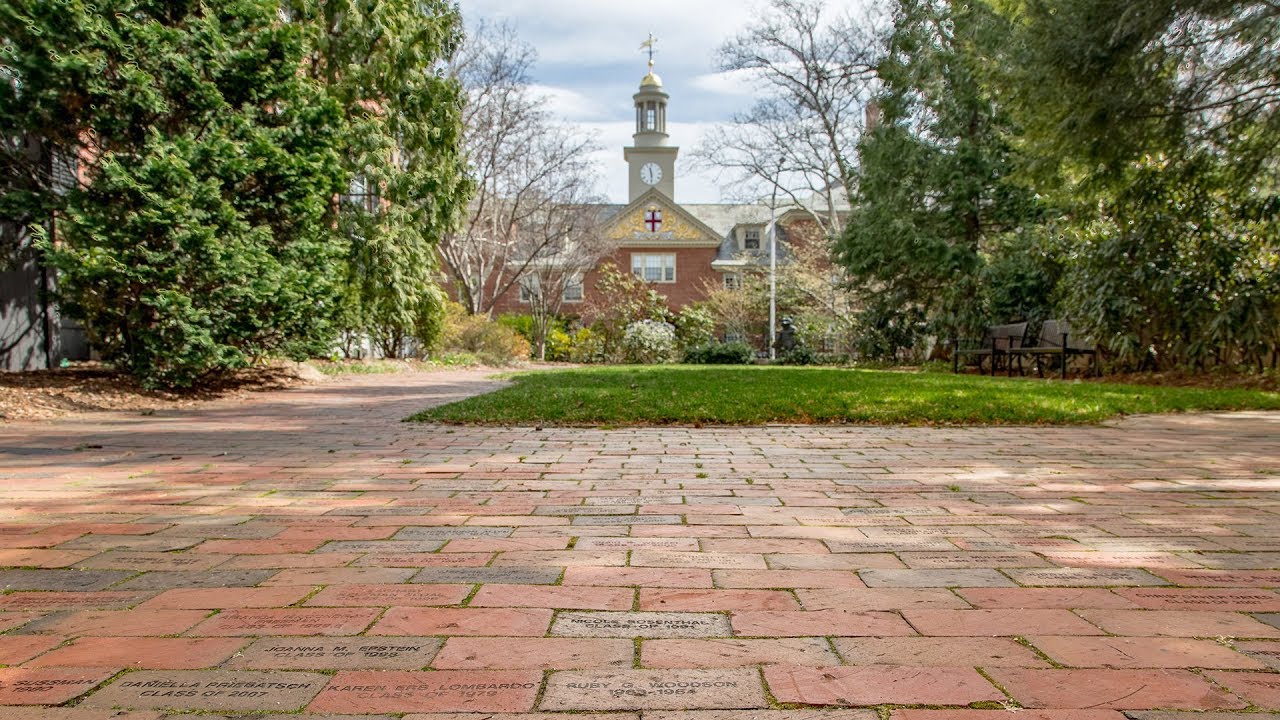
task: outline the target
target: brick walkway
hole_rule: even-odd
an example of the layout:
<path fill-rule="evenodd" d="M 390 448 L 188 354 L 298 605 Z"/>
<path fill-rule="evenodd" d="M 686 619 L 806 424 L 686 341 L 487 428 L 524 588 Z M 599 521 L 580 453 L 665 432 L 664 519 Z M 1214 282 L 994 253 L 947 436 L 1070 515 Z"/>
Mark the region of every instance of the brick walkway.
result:
<path fill-rule="evenodd" d="M 1000 720 L 1017 708 L 1029 720 L 1173 720 L 1182 711 L 1280 710 L 1280 483 L 1280 414 L 1147 418 L 1087 429 L 774 428 L 617 430 L 451 429 L 403 424 L 398 420 L 425 405 L 492 387 L 481 372 L 364 377 L 166 416 L 104 416 L 49 425 L 0 425 L 0 707 L 0 718 L 155 719 L 171 713 L 407 715 L 413 720 L 561 717 L 577 720 L 878 720 L 936 720 Z"/>

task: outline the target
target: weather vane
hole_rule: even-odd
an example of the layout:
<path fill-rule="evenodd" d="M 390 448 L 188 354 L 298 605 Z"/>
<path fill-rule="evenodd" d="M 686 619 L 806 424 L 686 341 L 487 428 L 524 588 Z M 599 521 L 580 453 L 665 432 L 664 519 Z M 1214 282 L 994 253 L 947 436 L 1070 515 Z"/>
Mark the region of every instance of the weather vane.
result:
<path fill-rule="evenodd" d="M 656 50 L 656 45 L 659 39 L 651 32 L 647 40 L 640 45 L 640 50 L 647 51 L 649 59 L 649 66 L 651 70 L 654 66 L 654 57 Z"/>

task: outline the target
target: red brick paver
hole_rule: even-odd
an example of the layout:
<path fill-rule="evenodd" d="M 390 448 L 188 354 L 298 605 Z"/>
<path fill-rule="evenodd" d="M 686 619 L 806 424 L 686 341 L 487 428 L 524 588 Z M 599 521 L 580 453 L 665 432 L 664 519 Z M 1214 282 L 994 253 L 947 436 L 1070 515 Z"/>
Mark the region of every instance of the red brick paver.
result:
<path fill-rule="evenodd" d="M 624 639 L 584 638 L 455 637 L 450 639 L 432 663 L 432 667 L 438 669 L 547 669 L 564 670 L 607 667 L 630 668 L 634 652 L 633 642 Z"/>
<path fill-rule="evenodd" d="M 238 638 L 187 639 L 183 638 L 158 638 L 86 637 L 44 655 L 28 664 L 34 667 L 98 667 L 189 670 L 213 667 L 226 660 L 246 643 Z"/>
<path fill-rule="evenodd" d="M 1237 695 L 1264 710 L 1280 711 L 1280 675 L 1273 673 L 1243 672 L 1210 672 L 1206 674 L 1216 682 L 1226 687 Z"/>
<path fill-rule="evenodd" d="M 784 666 L 765 667 L 764 675 L 771 691 L 781 702 L 817 705 L 864 706 L 887 704 L 965 705 L 974 702 L 1003 700 L 1004 696 L 974 670 L 969 668 L 929 668 L 898 666 L 803 668 Z"/>
<path fill-rule="evenodd" d="M 1266 669 L 1266 665 L 1213 641 L 1180 638 L 1085 637 L 1030 637 L 1029 641 L 1052 659 L 1065 666 L 1084 668 L 1108 667 L 1121 668 L 1201 668 Z"/>
<path fill-rule="evenodd" d="M 823 666 L 837 664 L 839 659 L 823 638 L 778 638 L 771 639 L 662 639 L 645 641 L 640 661 L 644 667 L 659 668 L 720 667 L 737 667 L 771 664 Z"/>
<path fill-rule="evenodd" d="M 1020 705 L 1023 720 L 1136 720 L 1190 720 L 1187 711 L 1224 711 L 1203 720 L 1233 720 L 1244 708 L 1280 712 L 1280 445 L 1280 414 L 1264 413 L 1147 417 L 1087 428 L 914 428 L 828 427 L 590 429 L 434 427 L 400 422 L 425 406 L 496 386 L 482 370 L 348 378 L 151 416 L 119 414 L 0 425 L 0 665 L 0 711 L 1 720 L 158 720 L 165 711 L 255 714 L 298 711 L 298 720 L 340 717 L 423 720 L 572 718 L 622 720 L 876 720 L 875 705 L 936 708 L 890 710 L 889 720 L 998 720 Z"/>
<path fill-rule="evenodd" d="M 369 633 L 376 635 L 407 635 L 484 636 L 543 636 L 549 627 L 553 612 L 551 609 L 454 609 L 392 608 Z"/>
<path fill-rule="evenodd" d="M 989 670 L 991 676 L 1024 706 L 1035 708 L 1104 708 L 1136 710 L 1157 708 L 1191 710 L 1241 709 L 1248 705 L 1229 693 L 1213 686 L 1201 677 L 1184 670 L 1030 670 L 1007 668 Z"/>

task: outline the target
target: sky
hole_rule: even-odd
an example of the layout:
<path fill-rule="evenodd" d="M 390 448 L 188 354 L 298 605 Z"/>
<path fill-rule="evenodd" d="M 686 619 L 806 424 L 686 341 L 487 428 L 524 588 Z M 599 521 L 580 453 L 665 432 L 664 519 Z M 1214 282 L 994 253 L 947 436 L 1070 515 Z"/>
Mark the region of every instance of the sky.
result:
<path fill-rule="evenodd" d="M 713 172 L 691 169 L 689 156 L 705 131 L 752 105 L 751 85 L 715 71 L 716 48 L 743 30 L 763 6 L 763 0 L 637 0 L 631 3 L 614 0 L 458 0 L 468 26 L 480 19 L 512 22 L 520 38 L 537 48 L 538 60 L 532 74 L 538 90 L 547 96 L 552 112 L 594 134 L 604 149 L 595 158 L 602 174 L 603 193 L 611 202 L 624 203 L 628 200 L 627 171 L 621 148 L 631 144 L 634 122 L 633 96 L 647 71 L 647 55 L 639 49 L 651 32 L 659 38 L 656 69 L 671 97 L 668 108 L 669 142 L 682 148 L 676 176 L 676 200 L 682 203 L 712 203 L 721 201 L 720 182 Z M 833 9 L 860 7 L 860 0 L 827 0 Z"/>

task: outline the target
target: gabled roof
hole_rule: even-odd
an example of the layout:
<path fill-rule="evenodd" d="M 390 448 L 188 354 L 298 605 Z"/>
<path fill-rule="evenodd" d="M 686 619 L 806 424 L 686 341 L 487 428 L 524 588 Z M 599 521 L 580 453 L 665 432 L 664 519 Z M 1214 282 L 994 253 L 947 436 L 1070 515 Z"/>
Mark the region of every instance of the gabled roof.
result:
<path fill-rule="evenodd" d="M 719 232 L 692 213 L 673 201 L 654 187 L 611 216 L 603 228 L 604 236 L 621 241 L 622 247 L 690 247 L 719 248 L 724 240 L 724 233 Z M 664 214 L 662 232 L 652 233 L 643 230 L 643 213 L 651 208 L 661 209 Z"/>

